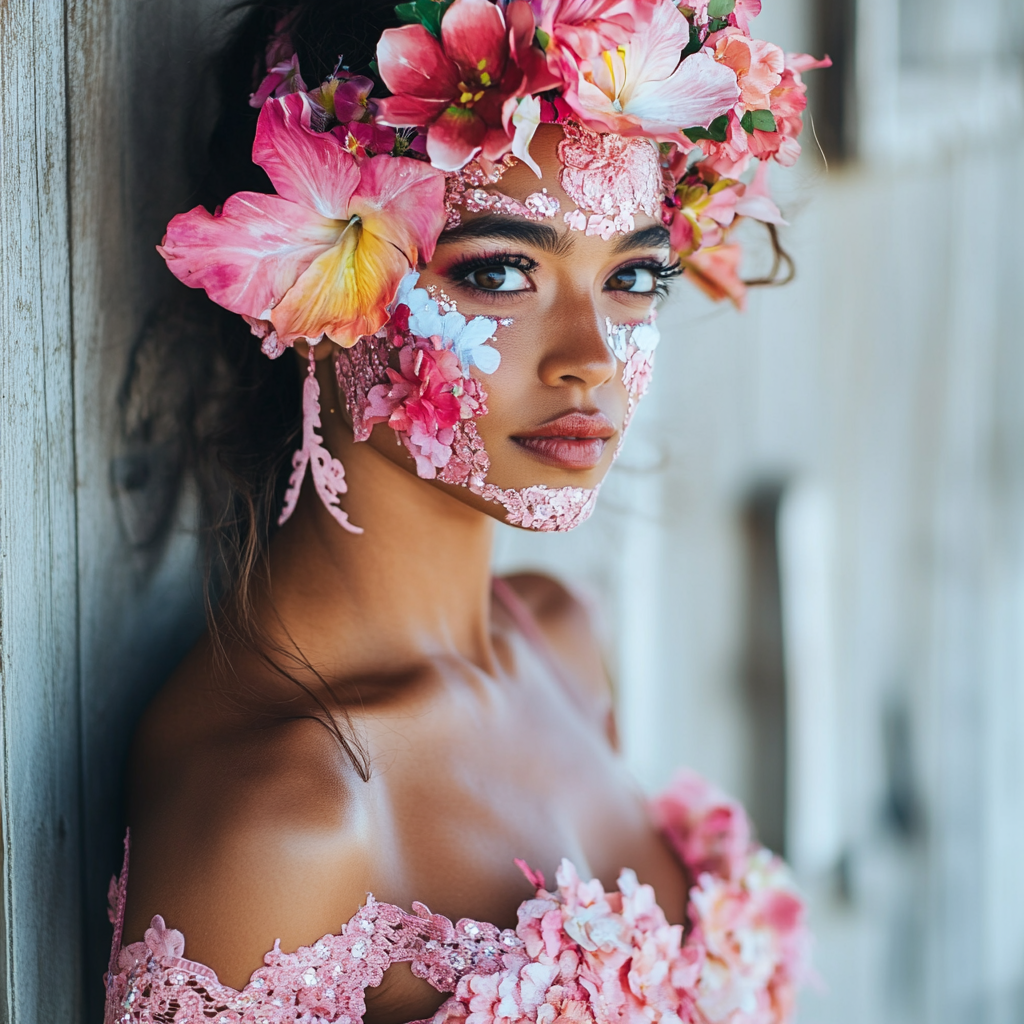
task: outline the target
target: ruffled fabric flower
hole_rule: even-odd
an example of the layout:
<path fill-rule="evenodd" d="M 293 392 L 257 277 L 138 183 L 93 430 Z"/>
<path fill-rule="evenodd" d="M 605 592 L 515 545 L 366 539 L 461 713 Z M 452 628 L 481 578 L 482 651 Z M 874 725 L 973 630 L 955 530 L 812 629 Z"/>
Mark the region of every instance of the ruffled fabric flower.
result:
<path fill-rule="evenodd" d="M 427 128 L 426 151 L 433 165 L 445 171 L 457 171 L 476 158 L 496 162 L 510 151 L 512 141 L 506 125 L 518 98 L 556 86 L 558 81 L 549 73 L 542 53 L 534 46 L 535 18 L 526 0 L 513 0 L 504 8 L 488 0 L 456 0 L 444 14 L 438 39 L 420 23 L 385 30 L 377 46 L 377 61 L 381 76 L 393 95 L 379 101 L 378 120 L 394 127 Z"/>
<path fill-rule="evenodd" d="M 704 127 L 735 106 L 740 93 L 734 72 L 703 50 L 680 60 L 681 52 L 688 46 L 691 26 L 670 0 L 657 0 L 649 23 L 613 50 L 608 50 L 593 59 L 576 60 L 571 54 L 564 53 L 565 101 L 582 122 L 592 129 L 627 135 L 644 134 L 663 141 L 683 143 L 682 129 L 694 126 Z"/>
<path fill-rule="evenodd" d="M 278 345 L 289 345 L 300 339 L 316 341 L 325 336 L 345 348 L 386 323 L 387 309 L 405 272 L 421 260 L 428 262 L 445 221 L 443 174 L 421 161 L 386 156 L 357 160 L 348 150 L 338 130 L 317 134 L 302 125 L 303 108 L 310 101 L 301 93 L 265 103 L 258 124 L 252 159 L 266 170 L 278 194 L 237 193 L 212 216 L 202 206 L 172 219 L 159 251 L 174 274 L 188 286 L 204 288 L 213 301 L 252 320 L 269 323 Z"/>
<path fill-rule="evenodd" d="M 451 458 L 456 426 L 459 422 L 486 413 L 481 390 L 476 379 L 463 377 L 459 360 L 454 352 L 443 347 L 440 339 L 419 338 L 401 347 L 398 369 L 387 367 L 389 383 L 377 385 L 370 390 L 363 420 L 368 425 L 385 422 L 398 433 L 416 464 L 418 476 L 433 480 Z"/>
<path fill-rule="evenodd" d="M 684 943 L 682 926 L 669 925 L 650 886 L 641 884 L 630 869 L 620 873 L 617 892 L 606 893 L 598 880 L 583 881 L 571 862 L 563 860 L 556 875 L 556 889 L 547 891 L 542 876 L 518 862 L 537 889 L 535 897 L 520 904 L 516 934 L 523 946 L 502 956 L 501 970 L 469 973 L 460 979 L 454 995 L 436 1013 L 432 1024 L 648 1024 L 782 1024 L 790 1018 L 795 988 L 806 974 L 807 942 L 803 906 L 781 861 L 751 841 L 749 825 L 740 807 L 693 773 L 681 773 L 654 808 L 655 818 L 680 843 L 676 846 L 698 883 L 692 888 L 689 912 L 694 927 Z"/>

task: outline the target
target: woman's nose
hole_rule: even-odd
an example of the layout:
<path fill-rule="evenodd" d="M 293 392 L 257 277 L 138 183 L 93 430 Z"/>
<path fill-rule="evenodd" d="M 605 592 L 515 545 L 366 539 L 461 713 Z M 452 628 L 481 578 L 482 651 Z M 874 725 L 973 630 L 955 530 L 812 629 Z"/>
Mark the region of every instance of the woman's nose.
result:
<path fill-rule="evenodd" d="M 613 379 L 617 371 L 617 361 L 607 342 L 605 322 L 592 302 L 585 299 L 575 302 L 567 296 L 563 298 L 568 314 L 550 325 L 550 333 L 539 367 L 539 375 L 544 384 L 554 387 L 581 386 L 589 389 L 599 387 Z"/>

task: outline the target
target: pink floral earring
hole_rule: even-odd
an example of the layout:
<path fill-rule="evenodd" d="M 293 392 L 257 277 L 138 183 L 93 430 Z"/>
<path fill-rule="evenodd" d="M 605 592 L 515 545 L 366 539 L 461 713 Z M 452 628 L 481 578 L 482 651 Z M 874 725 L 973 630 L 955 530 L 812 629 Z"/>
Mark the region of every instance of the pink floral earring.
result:
<path fill-rule="evenodd" d="M 291 456 L 293 467 L 278 524 L 282 525 L 290 518 L 297 504 L 307 465 L 309 465 L 316 491 L 324 505 L 336 521 L 349 532 L 360 534 L 364 531 L 350 522 L 347 513 L 339 507 L 339 496 L 348 490 L 343 464 L 328 452 L 317 432 L 321 426 L 320 387 L 315 375 L 316 363 L 313 345 L 309 345 L 308 374 L 303 386 L 303 419 L 301 447 Z"/>

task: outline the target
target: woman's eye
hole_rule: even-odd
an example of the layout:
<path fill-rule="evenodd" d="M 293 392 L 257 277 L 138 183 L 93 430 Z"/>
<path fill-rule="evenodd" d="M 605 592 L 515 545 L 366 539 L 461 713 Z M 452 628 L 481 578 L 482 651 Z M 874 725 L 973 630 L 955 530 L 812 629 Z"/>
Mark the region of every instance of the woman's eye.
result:
<path fill-rule="evenodd" d="M 510 265 L 494 265 L 471 271 L 464 279 L 473 286 L 483 290 L 495 292 L 516 292 L 525 290 L 529 288 L 529 280 L 524 272 Z"/>
<path fill-rule="evenodd" d="M 616 290 L 644 294 L 651 294 L 655 292 L 657 287 L 657 281 L 654 273 L 649 269 L 641 267 L 629 267 L 616 272 L 608 279 L 606 287 L 610 290 Z"/>

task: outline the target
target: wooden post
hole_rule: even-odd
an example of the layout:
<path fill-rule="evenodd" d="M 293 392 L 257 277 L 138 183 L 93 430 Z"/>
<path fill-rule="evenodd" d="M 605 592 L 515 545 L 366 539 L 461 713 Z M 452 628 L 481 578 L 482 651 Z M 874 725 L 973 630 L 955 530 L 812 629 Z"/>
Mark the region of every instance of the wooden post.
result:
<path fill-rule="evenodd" d="M 62 0 L 10 0 L 0 5 L 0 33 L 6 54 L 0 65 L 0 715 L 0 800 L 3 829 L 3 913 L 5 934 L 0 1019 L 17 1024 L 81 1020 L 81 946 L 79 768 L 78 611 L 72 332 L 70 290 L 64 7 Z"/>

